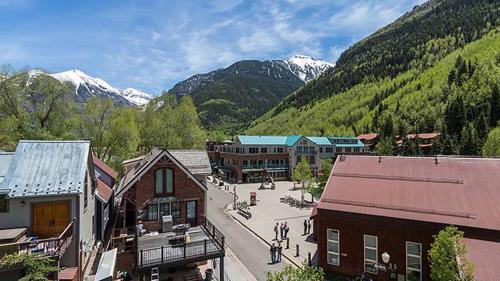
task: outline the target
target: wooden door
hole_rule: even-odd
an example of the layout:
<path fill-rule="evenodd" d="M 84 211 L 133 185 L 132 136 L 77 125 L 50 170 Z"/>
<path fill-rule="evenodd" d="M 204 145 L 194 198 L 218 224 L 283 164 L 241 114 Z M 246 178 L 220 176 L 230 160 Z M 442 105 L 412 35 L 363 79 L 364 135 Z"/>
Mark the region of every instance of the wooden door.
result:
<path fill-rule="evenodd" d="M 37 236 L 40 238 L 45 238 L 50 236 L 52 225 L 51 221 L 52 213 L 52 207 L 50 203 L 46 204 L 37 204 L 33 205 L 33 212 L 32 231 L 33 235 Z"/>
<path fill-rule="evenodd" d="M 191 226 L 195 226 L 198 224 L 197 221 L 197 201 L 193 201 L 195 200 L 191 201 L 187 201 L 186 206 L 186 222 L 190 224 Z"/>
<path fill-rule="evenodd" d="M 53 203 L 52 206 L 52 234 L 55 236 L 60 234 L 66 228 L 70 221 L 70 213 L 69 204 L 67 203 Z"/>
<path fill-rule="evenodd" d="M 70 211 L 70 207 L 69 203 L 65 202 L 52 202 L 50 203 L 46 203 L 34 204 L 32 209 L 33 209 L 32 233 L 40 238 L 47 238 L 57 236 L 61 233 L 69 223 Z"/>

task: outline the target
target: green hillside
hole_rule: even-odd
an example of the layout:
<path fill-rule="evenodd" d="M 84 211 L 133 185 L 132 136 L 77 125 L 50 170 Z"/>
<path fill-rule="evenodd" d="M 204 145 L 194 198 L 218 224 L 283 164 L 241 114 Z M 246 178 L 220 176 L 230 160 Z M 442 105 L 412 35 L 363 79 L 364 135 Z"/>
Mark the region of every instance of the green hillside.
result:
<path fill-rule="evenodd" d="M 404 16 L 395 22 L 356 44 L 343 53 L 333 71 L 306 85 L 288 97 L 276 107 L 252 123 L 246 134 L 320 134 L 350 135 L 373 131 L 389 135 L 403 134 L 410 132 L 441 131 L 448 136 L 448 149 L 476 155 L 478 151 L 460 151 L 459 145 L 449 145 L 450 141 L 458 144 L 462 135 L 474 135 L 474 140 L 479 146 L 490 128 L 496 125 L 494 93 L 500 83 L 500 37 L 497 27 L 500 23 L 498 17 L 493 20 L 491 16 L 499 13 L 500 1 L 432 1 Z M 436 32 L 420 28 L 429 19 L 436 19 L 436 14 L 444 17 L 439 22 L 446 22 L 460 32 L 455 33 L 450 31 Z M 397 58 L 400 63 L 385 61 L 391 53 L 394 57 L 405 52 L 412 54 L 407 58 Z M 454 13 L 444 16 L 438 6 L 445 5 Z M 394 52 L 385 52 L 399 41 L 403 40 L 400 50 L 395 47 Z M 415 38 L 413 48 L 405 43 L 405 36 Z M 403 30 L 412 30 L 416 34 L 399 36 Z M 441 24 L 437 24 L 435 30 L 449 29 Z M 465 126 L 471 132 L 461 132 Z M 452 113 L 459 124 L 453 123 Z M 460 17 L 469 21 L 455 21 Z M 350 79 L 344 78 L 345 73 L 349 73 Z"/>

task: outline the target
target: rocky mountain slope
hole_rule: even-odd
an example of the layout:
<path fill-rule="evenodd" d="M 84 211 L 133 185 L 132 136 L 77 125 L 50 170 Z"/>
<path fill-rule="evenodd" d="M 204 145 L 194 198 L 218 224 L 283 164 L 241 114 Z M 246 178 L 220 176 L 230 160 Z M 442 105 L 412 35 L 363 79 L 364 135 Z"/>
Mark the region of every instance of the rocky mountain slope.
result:
<path fill-rule="evenodd" d="M 75 96 L 77 101 L 84 102 L 92 96 L 98 96 L 104 98 L 111 98 L 117 105 L 137 105 L 142 106 L 152 99 L 153 96 L 132 88 L 128 88 L 124 90 L 120 90 L 112 86 L 105 81 L 101 79 L 89 76 L 89 75 L 77 69 L 71 70 L 59 73 L 47 74 L 61 82 L 70 82 L 75 88 Z"/>
<path fill-rule="evenodd" d="M 229 132 L 233 131 L 248 122 L 258 117 L 279 102 L 285 97 L 309 81 L 331 68 L 332 64 L 305 56 L 295 56 L 287 60 L 279 60 L 263 61 L 251 60 L 239 61 L 226 68 L 217 70 L 204 74 L 197 74 L 177 84 L 167 92 L 179 98 L 189 94 L 194 100 L 203 123 L 208 128 L 219 128 Z"/>

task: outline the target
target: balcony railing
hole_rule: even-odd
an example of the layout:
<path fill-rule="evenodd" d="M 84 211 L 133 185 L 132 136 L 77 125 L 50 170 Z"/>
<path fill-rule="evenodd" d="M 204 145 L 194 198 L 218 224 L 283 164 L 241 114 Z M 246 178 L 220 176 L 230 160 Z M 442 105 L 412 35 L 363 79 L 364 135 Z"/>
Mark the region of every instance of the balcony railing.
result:
<path fill-rule="evenodd" d="M 249 165 L 243 165 L 240 167 L 244 170 L 265 170 L 263 169 L 270 170 L 277 170 L 288 169 L 288 166 L 283 164 L 251 164 Z"/>
<path fill-rule="evenodd" d="M 61 234 L 58 237 L 46 239 L 39 239 L 22 242 L 5 244 L 0 245 L 0 258 L 5 255 L 14 253 L 23 254 L 27 254 L 36 253 L 41 254 L 47 256 L 59 257 L 63 255 L 69 246 L 72 240 L 73 233 L 73 229 L 74 221 L 71 221 Z"/>
<path fill-rule="evenodd" d="M 211 259 L 224 256 L 224 237 L 218 229 L 205 218 L 203 225 L 200 226 L 206 235 L 206 239 L 201 240 L 190 243 L 181 243 L 173 245 L 166 245 L 149 249 L 141 249 L 138 253 L 138 265 L 140 268 L 149 267 L 161 264 L 184 264 L 199 261 Z"/>

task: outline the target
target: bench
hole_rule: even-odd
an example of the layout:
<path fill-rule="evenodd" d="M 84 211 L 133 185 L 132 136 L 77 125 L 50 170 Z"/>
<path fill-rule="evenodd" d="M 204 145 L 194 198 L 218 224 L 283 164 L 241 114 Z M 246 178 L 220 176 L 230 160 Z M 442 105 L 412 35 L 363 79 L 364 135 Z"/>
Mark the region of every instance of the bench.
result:
<path fill-rule="evenodd" d="M 252 216 L 251 212 L 247 210 L 242 209 L 238 209 L 238 213 L 247 219 L 250 219 Z"/>

